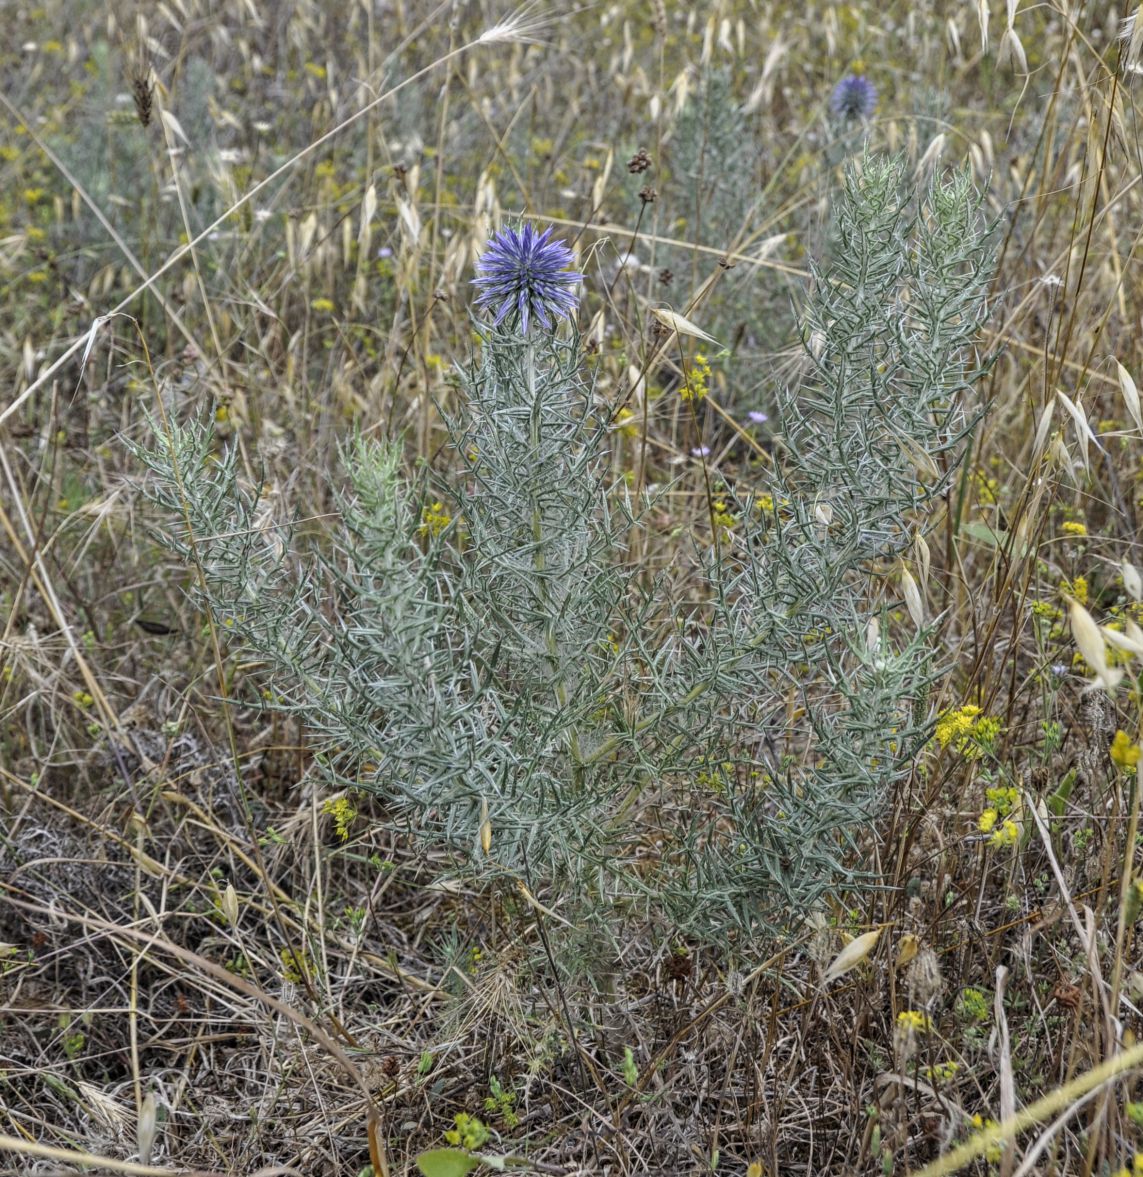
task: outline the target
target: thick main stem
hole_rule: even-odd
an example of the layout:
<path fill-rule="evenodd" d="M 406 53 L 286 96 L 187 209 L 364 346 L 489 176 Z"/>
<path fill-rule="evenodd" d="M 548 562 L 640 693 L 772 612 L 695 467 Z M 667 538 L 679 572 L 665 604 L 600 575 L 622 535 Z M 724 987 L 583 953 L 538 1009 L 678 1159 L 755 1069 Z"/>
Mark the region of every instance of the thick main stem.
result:
<path fill-rule="evenodd" d="M 533 563 L 537 574 L 537 587 L 545 619 L 545 642 L 555 681 L 556 701 L 562 712 L 567 706 L 570 696 L 560 663 L 560 653 L 555 631 L 555 621 L 547 579 L 541 507 L 533 491 L 532 514 L 532 535 L 534 547 Z M 542 420 L 542 401 L 537 389 L 535 343 L 528 341 L 525 348 L 525 373 L 526 389 L 530 410 L 530 440 L 533 456 L 540 452 Z M 577 785 L 582 777 L 583 765 L 578 733 L 573 729 L 570 734 L 570 746 Z"/>

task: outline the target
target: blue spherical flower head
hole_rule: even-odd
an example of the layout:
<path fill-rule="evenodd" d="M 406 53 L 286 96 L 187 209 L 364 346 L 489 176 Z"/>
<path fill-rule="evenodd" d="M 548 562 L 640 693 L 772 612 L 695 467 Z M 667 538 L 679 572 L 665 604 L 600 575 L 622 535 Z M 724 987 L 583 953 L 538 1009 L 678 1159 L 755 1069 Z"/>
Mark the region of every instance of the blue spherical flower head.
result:
<path fill-rule="evenodd" d="M 864 76 L 851 74 L 841 79 L 833 89 L 830 100 L 830 109 L 835 116 L 846 120 L 867 119 L 872 115 L 877 106 L 878 96 L 875 87 Z"/>
<path fill-rule="evenodd" d="M 530 223 L 519 230 L 508 228 L 496 234 L 476 264 L 478 275 L 472 283 L 482 288 L 477 298 L 478 305 L 497 308 L 494 324 L 498 326 L 509 316 L 525 335 L 534 319 L 547 329 L 552 328 L 554 319 L 570 317 L 577 307 L 578 298 L 571 288 L 580 282 L 583 275 L 567 269 L 573 259 L 570 249 L 561 241 L 550 240 L 552 227 L 539 234 Z"/>

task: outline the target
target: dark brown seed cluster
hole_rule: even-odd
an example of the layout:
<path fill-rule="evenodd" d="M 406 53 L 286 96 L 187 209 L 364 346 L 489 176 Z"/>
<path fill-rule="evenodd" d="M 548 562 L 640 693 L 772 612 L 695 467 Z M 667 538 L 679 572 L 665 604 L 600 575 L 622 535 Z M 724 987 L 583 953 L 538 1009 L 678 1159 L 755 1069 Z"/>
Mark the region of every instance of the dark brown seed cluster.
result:
<path fill-rule="evenodd" d="M 651 166 L 651 159 L 646 149 L 641 147 L 631 159 L 627 162 L 627 170 L 632 174 L 640 174 L 648 170 Z"/>
<path fill-rule="evenodd" d="M 131 78 L 131 90 L 138 119 L 143 127 L 149 126 L 152 117 L 153 107 L 153 84 L 148 75 L 141 72 Z"/>

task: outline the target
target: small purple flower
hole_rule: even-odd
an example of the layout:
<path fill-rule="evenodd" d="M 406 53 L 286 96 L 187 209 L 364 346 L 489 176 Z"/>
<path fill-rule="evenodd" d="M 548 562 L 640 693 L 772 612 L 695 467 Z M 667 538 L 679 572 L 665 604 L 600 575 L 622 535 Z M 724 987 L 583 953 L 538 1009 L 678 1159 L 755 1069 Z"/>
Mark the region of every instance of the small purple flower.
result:
<path fill-rule="evenodd" d="M 705 445 L 701 445 L 691 449 L 690 454 L 695 457 L 704 458 L 709 456 L 711 452 L 710 447 Z"/>
<path fill-rule="evenodd" d="M 753 410 L 748 412 L 748 418 L 751 423 L 757 425 L 765 423 L 768 419 L 768 414 L 758 410 Z"/>
<path fill-rule="evenodd" d="M 525 224 L 522 230 L 507 228 L 496 234 L 476 263 L 478 275 L 472 283 L 482 288 L 477 298 L 478 305 L 497 309 L 494 324 L 498 326 L 508 317 L 525 335 L 533 318 L 545 328 L 552 328 L 554 318 L 569 318 L 576 309 L 578 300 L 572 289 L 582 278 L 581 274 L 567 269 L 573 259 L 570 249 L 561 241 L 550 241 L 551 227 L 538 234 L 531 224 Z"/>
<path fill-rule="evenodd" d="M 878 97 L 875 87 L 864 76 L 851 74 L 842 78 L 833 89 L 830 99 L 830 109 L 835 116 L 845 120 L 868 119 L 876 109 Z"/>

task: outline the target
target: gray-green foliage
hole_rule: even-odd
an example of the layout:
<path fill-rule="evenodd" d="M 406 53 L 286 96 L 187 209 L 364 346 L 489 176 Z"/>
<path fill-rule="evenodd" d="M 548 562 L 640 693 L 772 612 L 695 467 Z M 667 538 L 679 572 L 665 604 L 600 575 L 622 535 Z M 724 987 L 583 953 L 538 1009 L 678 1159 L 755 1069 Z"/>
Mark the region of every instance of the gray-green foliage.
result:
<path fill-rule="evenodd" d="M 784 455 L 767 488 L 777 510 L 758 513 L 739 546 L 713 564 L 711 582 L 718 606 L 712 645 L 740 653 L 725 698 L 750 700 L 771 734 L 780 728 L 792 702 L 805 713 L 797 734 L 774 738 L 787 763 L 771 761 L 764 791 L 737 773 L 726 789 L 738 829 L 755 827 L 754 838 L 730 837 L 722 855 L 695 855 L 692 871 L 705 890 L 745 910 L 759 893 L 778 891 L 796 909 L 846 875 L 830 855 L 864 830 L 893 785 L 904 779 L 927 729 L 923 721 L 932 658 L 922 633 L 901 649 L 892 649 L 877 619 L 878 571 L 891 572 L 925 522 L 925 507 L 954 475 L 976 415 L 972 387 L 982 372 L 973 344 L 985 315 L 992 251 L 979 217 L 979 199 L 964 174 L 933 184 L 916 204 L 905 196 L 901 163 L 868 157 L 848 174 L 837 214 L 838 260 L 827 273 L 816 269 L 804 324 L 809 374 L 796 389 L 780 390 Z"/>
<path fill-rule="evenodd" d="M 689 98 L 680 115 L 669 150 L 670 178 L 665 191 L 672 215 L 685 218 L 694 240 L 719 245 L 721 235 L 737 233 L 750 208 L 760 154 L 732 92 L 728 73 L 714 70 L 705 74 L 696 92 Z"/>
<path fill-rule="evenodd" d="M 754 491 L 737 497 L 741 523 L 705 556 L 705 598 L 663 624 L 670 606 L 625 563 L 626 538 L 643 523 L 623 493 L 604 483 L 607 413 L 584 376 L 577 341 L 485 330 L 479 358 L 464 374 L 465 406 L 450 424 L 458 470 L 448 497 L 452 523 L 435 535 L 421 525 L 424 489 L 402 479 L 400 446 L 355 441 L 344 451 L 349 480 L 334 548 L 310 553 L 322 572 L 303 572 L 292 545 L 262 523 L 256 498 L 241 485 L 232 452 L 215 463 L 207 429 L 193 425 L 156 430 L 149 494 L 188 525 L 168 541 L 200 569 L 205 601 L 232 634 L 268 662 L 281 705 L 303 716 L 328 778 L 380 793 L 393 822 L 419 840 L 451 850 L 455 870 L 527 880 L 572 920 L 658 915 L 710 936 L 732 928 L 791 927 L 827 890 L 854 884 L 877 815 L 923 741 L 931 656 L 923 633 L 896 639 L 884 600 L 885 578 L 924 525 L 927 503 L 954 473 L 974 418 L 975 335 L 984 317 L 991 253 L 973 189 L 963 176 L 932 186 L 919 201 L 906 190 L 900 163 L 868 158 L 849 172 L 838 210 L 839 260 L 828 273 L 815 272 L 805 318 L 808 376 L 796 390 L 781 390 L 784 450 L 758 504 Z"/>
<path fill-rule="evenodd" d="M 759 180 L 761 147 L 733 95 L 730 78 L 724 70 L 707 70 L 680 114 L 667 146 L 661 199 L 665 236 L 678 238 L 708 250 L 723 251 L 757 241 L 757 223 L 765 214 Z M 743 332 L 751 335 L 759 324 L 751 320 L 761 298 L 769 301 L 765 315 L 767 322 L 788 317 L 788 300 L 781 288 L 769 289 L 762 278 L 765 271 L 747 262 L 723 273 L 711 294 L 703 302 L 703 325 L 718 339 L 735 339 Z M 660 244 L 655 247 L 655 268 L 671 270 L 693 289 L 698 288 L 716 260 L 709 254 L 683 246 Z M 642 186 L 643 177 L 636 177 L 635 189 Z"/>

